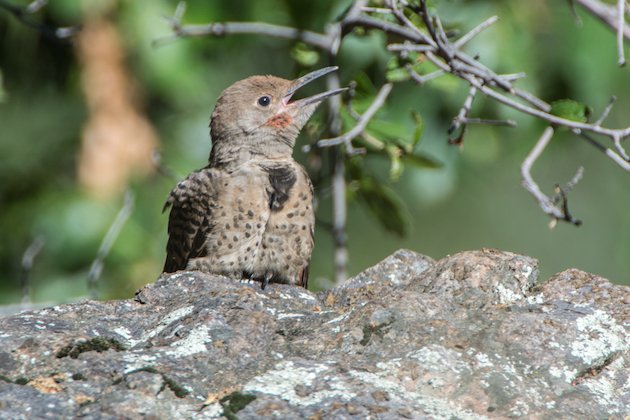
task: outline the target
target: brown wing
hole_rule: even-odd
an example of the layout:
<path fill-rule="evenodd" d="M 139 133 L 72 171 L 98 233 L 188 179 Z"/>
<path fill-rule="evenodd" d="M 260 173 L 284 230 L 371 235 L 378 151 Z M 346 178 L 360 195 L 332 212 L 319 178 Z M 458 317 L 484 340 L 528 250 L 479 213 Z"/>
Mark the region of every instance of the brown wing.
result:
<path fill-rule="evenodd" d="M 212 179 L 212 173 L 210 169 L 206 168 L 192 173 L 172 190 L 165 204 L 163 212 L 171 206 L 171 211 L 169 216 L 168 231 L 169 237 L 166 248 L 167 254 L 163 271 L 168 273 L 186 269 L 188 262 L 191 258 L 202 257 L 208 253 L 204 243 L 211 228 L 211 211 L 215 196 Z"/>

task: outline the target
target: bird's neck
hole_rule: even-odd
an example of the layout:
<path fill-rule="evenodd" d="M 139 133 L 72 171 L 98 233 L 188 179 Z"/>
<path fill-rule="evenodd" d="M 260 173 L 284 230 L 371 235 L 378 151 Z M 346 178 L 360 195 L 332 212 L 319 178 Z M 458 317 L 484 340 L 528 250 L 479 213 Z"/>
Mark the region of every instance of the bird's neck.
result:
<path fill-rule="evenodd" d="M 213 167 L 219 167 L 229 171 L 249 162 L 257 160 L 275 160 L 292 159 L 293 146 L 294 142 L 279 141 L 278 139 L 268 139 L 249 136 L 244 136 L 241 141 L 228 140 L 221 138 L 213 138 L 213 142 L 208 164 Z"/>

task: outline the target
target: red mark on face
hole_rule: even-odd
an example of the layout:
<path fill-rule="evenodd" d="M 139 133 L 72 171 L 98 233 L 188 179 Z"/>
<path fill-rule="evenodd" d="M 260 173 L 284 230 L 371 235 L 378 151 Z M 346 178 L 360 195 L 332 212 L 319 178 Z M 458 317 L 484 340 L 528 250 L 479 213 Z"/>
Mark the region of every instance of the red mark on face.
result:
<path fill-rule="evenodd" d="M 273 128 L 286 128 L 291 124 L 293 120 L 291 116 L 287 113 L 280 113 L 270 118 L 266 121 L 265 125 L 269 126 Z"/>

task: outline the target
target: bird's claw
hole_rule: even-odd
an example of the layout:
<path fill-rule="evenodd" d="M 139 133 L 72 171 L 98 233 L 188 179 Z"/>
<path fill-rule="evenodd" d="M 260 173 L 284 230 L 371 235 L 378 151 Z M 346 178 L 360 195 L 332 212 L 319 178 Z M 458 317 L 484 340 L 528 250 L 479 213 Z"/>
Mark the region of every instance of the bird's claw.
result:
<path fill-rule="evenodd" d="M 266 272 L 263 279 L 262 278 L 261 289 L 264 290 L 269 283 L 273 276 L 273 273 L 269 271 L 270 272 Z"/>

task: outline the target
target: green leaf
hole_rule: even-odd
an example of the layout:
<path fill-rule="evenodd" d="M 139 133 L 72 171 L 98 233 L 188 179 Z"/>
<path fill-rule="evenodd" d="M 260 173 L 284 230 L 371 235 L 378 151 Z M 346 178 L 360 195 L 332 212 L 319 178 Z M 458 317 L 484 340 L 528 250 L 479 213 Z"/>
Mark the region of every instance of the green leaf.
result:
<path fill-rule="evenodd" d="M 1 69 L 0 70 L 0 103 L 2 103 L 6 101 L 7 96 L 6 92 L 4 88 L 3 79 L 3 75 Z"/>
<path fill-rule="evenodd" d="M 552 102 L 550 114 L 569 120 L 580 122 L 586 122 L 590 113 L 589 108 L 585 104 L 569 99 L 563 99 Z"/>
<path fill-rule="evenodd" d="M 398 57 L 392 57 L 388 62 L 386 68 L 386 78 L 388 82 L 400 82 L 405 81 L 410 79 L 410 75 L 402 66 Z"/>
<path fill-rule="evenodd" d="M 319 53 L 315 50 L 304 43 L 298 42 L 292 49 L 290 53 L 292 58 L 302 66 L 307 67 L 312 67 L 318 62 L 319 58 Z"/>
<path fill-rule="evenodd" d="M 404 163 L 413 165 L 417 167 L 424 168 L 429 168 L 434 169 L 442 167 L 443 163 L 434 158 L 433 157 L 420 152 L 415 152 L 412 154 L 406 154 L 401 157 Z"/>
<path fill-rule="evenodd" d="M 410 225 L 410 219 L 405 204 L 397 194 L 390 188 L 380 183 L 375 179 L 371 177 L 367 177 L 359 180 L 359 186 L 357 194 L 366 204 L 371 213 L 375 216 L 388 231 L 395 233 L 400 236 L 405 236 L 409 229 Z"/>
<path fill-rule="evenodd" d="M 402 140 L 409 137 L 409 128 L 405 124 L 401 123 L 373 118 L 368 125 L 368 132 L 373 135 L 379 138 L 385 138 L 389 141 L 393 141 L 401 144 L 402 145 L 409 146 L 411 142 Z"/>
<path fill-rule="evenodd" d="M 424 133 L 425 124 L 421 114 L 414 110 L 412 110 L 411 113 L 412 118 L 415 124 L 414 134 L 412 139 L 412 143 L 413 147 L 418 145 Z"/>
<path fill-rule="evenodd" d="M 396 68 L 392 69 L 388 69 L 386 72 L 386 78 L 388 82 L 400 82 L 405 81 L 410 79 L 410 75 L 409 74 L 405 69 L 401 68 Z"/>
<path fill-rule="evenodd" d="M 377 94 L 377 90 L 369 76 L 365 72 L 357 73 L 353 79 L 356 84 L 356 91 L 358 95 L 365 95 L 372 96 Z"/>
<path fill-rule="evenodd" d="M 387 145 L 385 149 L 389 157 L 390 161 L 390 169 L 389 176 L 390 180 L 394 182 L 398 180 L 402 174 L 404 166 L 401 160 L 401 156 L 402 152 L 400 148 L 394 145 Z"/>

